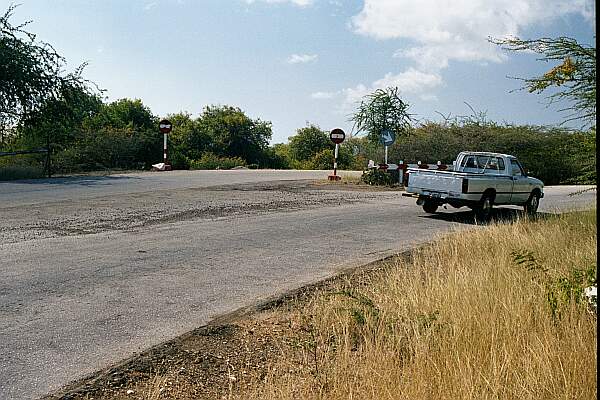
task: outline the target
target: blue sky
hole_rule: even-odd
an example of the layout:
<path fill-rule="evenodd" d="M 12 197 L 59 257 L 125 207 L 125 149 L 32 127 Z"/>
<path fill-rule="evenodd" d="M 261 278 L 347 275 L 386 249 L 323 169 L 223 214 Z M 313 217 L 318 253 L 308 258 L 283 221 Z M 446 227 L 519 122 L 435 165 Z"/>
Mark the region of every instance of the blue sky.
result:
<path fill-rule="evenodd" d="M 506 76 L 532 76 L 548 70 L 552 66 L 538 61 L 530 54 L 510 54 L 487 42 L 486 38 L 514 35 L 524 38 L 570 36 L 588 44 L 595 42 L 595 5 L 591 0 L 294 0 L 19 0 L 12 23 L 33 20 L 27 29 L 53 45 L 66 58 L 71 69 L 85 61 L 90 62 L 84 75 L 106 90 L 107 99 L 140 98 L 158 116 L 185 110 L 195 116 L 208 104 L 224 104 L 241 107 L 250 117 L 273 121 L 273 143 L 283 142 L 309 121 L 326 130 L 339 127 L 350 133 L 352 126 L 348 119 L 359 99 L 376 88 L 398 85 L 404 99 L 411 104 L 410 111 L 420 120 L 441 120 L 439 113 L 453 116 L 470 114 L 466 102 L 495 121 L 522 124 L 559 124 L 564 115 L 557 112 L 561 105 L 547 107 L 544 97 L 510 90 L 520 87 L 518 82 Z M 0 9 L 5 10 L 11 2 L 0 0 Z"/>

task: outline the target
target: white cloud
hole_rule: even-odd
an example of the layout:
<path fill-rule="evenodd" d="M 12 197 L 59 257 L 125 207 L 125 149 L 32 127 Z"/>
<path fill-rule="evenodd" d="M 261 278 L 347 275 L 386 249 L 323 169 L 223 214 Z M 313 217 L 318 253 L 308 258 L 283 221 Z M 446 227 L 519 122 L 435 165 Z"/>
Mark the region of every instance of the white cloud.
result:
<path fill-rule="evenodd" d="M 419 93 L 424 90 L 436 87 L 442 84 L 442 79 L 440 75 L 435 73 L 426 73 L 415 69 L 411 67 L 405 71 L 395 75 L 391 73 L 386 74 L 384 77 L 376 81 L 372 85 L 373 89 L 382 89 L 388 87 L 398 87 L 402 93 Z"/>
<path fill-rule="evenodd" d="M 151 10 L 152 8 L 156 7 L 157 3 L 155 2 L 149 2 L 151 3 L 147 3 L 144 7 L 144 10 L 147 11 Z"/>
<path fill-rule="evenodd" d="M 339 95 L 339 92 L 324 92 L 320 91 L 311 94 L 311 98 L 316 99 L 320 99 L 318 100 L 325 99 L 331 99 Z"/>
<path fill-rule="evenodd" d="M 318 58 L 318 55 L 314 55 L 304 54 L 300 55 L 296 54 L 292 54 L 287 60 L 287 63 L 291 64 L 295 64 L 316 62 Z"/>
<path fill-rule="evenodd" d="M 313 4 L 314 0 L 244 0 L 247 2 L 246 3 L 250 4 L 261 1 L 263 2 L 270 3 L 291 3 L 298 6 L 303 7 L 309 6 Z"/>
<path fill-rule="evenodd" d="M 426 100 L 436 100 L 435 95 L 427 92 L 443 84 L 442 77 L 437 73 L 433 73 L 423 72 L 411 67 L 405 71 L 397 74 L 388 73 L 382 78 L 373 82 L 370 86 L 360 84 L 353 88 L 348 88 L 343 90 L 344 102 L 341 109 L 346 110 L 350 109 L 365 96 L 373 92 L 378 89 L 384 89 L 388 87 L 398 87 L 401 94 L 418 94 L 421 99 Z"/>
<path fill-rule="evenodd" d="M 428 0 L 365 0 L 363 10 L 352 19 L 352 27 L 357 33 L 379 39 L 405 39 L 415 43 L 412 47 L 398 51 L 396 55 L 414 60 L 421 70 L 437 70 L 447 67 L 450 60 L 486 62 L 501 62 L 505 57 L 499 47 L 486 41 L 488 37 L 502 38 L 508 36 L 518 36 L 525 28 L 570 14 L 581 14 L 592 24 L 595 13 L 595 6 L 593 0 L 456 0 L 450 1 Z"/>

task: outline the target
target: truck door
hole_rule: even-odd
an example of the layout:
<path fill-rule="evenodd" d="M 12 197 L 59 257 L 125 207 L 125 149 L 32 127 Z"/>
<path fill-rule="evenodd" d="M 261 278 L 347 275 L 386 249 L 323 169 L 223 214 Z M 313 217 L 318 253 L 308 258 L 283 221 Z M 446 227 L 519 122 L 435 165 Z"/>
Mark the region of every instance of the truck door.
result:
<path fill-rule="evenodd" d="M 495 186 L 496 190 L 496 197 L 495 202 L 498 204 L 505 204 L 510 203 L 511 199 L 511 195 L 513 187 L 513 182 L 512 175 L 507 174 L 507 170 L 503 157 L 491 157 L 489 169 L 495 174 L 496 178 L 495 177 L 496 182 Z M 510 169 L 508 170 L 512 173 Z"/>
<path fill-rule="evenodd" d="M 521 166 L 517 160 L 513 158 L 510 159 L 513 184 L 513 188 L 511 198 L 511 204 L 521 204 L 525 203 L 528 199 L 531 192 L 529 185 L 529 181 L 524 172 Z"/>

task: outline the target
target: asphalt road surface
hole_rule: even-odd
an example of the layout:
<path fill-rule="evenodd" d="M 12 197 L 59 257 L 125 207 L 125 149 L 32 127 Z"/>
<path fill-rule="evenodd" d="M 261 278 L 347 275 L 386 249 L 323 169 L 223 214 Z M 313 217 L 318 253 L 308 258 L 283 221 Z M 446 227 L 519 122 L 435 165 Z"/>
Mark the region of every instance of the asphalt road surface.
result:
<path fill-rule="evenodd" d="M 367 191 L 351 184 L 333 186 L 313 181 L 324 178 L 328 172 L 274 171 L 181 172 L 73 178 L 48 181 L 0 183 L 0 399 L 34 399 L 142 350 L 207 323 L 215 317 L 281 293 L 434 239 L 438 235 L 460 229 L 476 229 L 470 211 L 442 210 L 438 215 L 428 216 L 410 199 L 401 197 L 398 191 Z M 595 191 L 568 196 L 582 187 L 548 187 L 540 211 L 556 212 L 593 206 L 596 198 Z M 497 210 L 498 217 L 516 217 L 516 210 Z"/>

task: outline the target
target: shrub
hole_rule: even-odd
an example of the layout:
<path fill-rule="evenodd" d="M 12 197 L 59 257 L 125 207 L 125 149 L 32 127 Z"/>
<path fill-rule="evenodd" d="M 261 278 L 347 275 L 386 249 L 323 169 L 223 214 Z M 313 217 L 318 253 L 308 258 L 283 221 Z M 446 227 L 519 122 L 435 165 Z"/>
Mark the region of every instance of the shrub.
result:
<path fill-rule="evenodd" d="M 247 166 L 246 161 L 239 157 L 219 157 L 214 154 L 209 152 L 205 152 L 199 160 L 189 160 L 190 169 L 197 170 L 205 170 L 226 169 L 230 169 L 239 166 Z"/>
<path fill-rule="evenodd" d="M 383 186 L 392 186 L 398 183 L 397 173 L 395 178 L 393 173 L 374 168 L 364 171 L 360 179 L 365 183 L 370 185 Z"/>
<path fill-rule="evenodd" d="M 32 154 L 30 155 L 23 155 L 0 157 L 0 181 L 5 180 L 30 179 L 46 177 L 46 154 Z"/>

